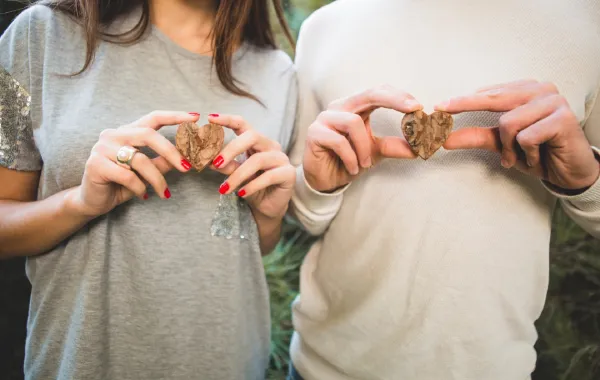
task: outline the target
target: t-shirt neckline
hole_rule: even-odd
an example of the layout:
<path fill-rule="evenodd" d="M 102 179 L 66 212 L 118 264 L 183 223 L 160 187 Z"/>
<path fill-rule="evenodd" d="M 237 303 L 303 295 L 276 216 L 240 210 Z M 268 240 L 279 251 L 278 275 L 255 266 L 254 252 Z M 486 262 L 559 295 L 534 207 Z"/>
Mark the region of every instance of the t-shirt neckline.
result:
<path fill-rule="evenodd" d="M 151 22 L 149 26 L 152 37 L 153 36 L 158 39 L 170 50 L 189 59 L 200 60 L 208 62 L 212 62 L 213 57 L 209 55 L 204 55 L 193 52 L 183 47 L 175 42 L 167 35 L 155 25 Z M 244 53 L 248 48 L 248 44 L 244 41 L 234 53 L 233 58 L 234 62 L 239 59 Z"/>

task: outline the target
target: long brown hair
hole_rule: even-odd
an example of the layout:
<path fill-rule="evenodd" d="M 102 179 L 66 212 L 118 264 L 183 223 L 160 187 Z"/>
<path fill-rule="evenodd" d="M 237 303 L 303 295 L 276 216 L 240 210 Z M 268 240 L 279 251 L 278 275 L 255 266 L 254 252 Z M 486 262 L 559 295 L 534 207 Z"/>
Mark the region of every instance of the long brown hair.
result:
<path fill-rule="evenodd" d="M 277 45 L 270 19 L 269 0 L 216 0 L 218 8 L 212 33 L 213 61 L 220 81 L 226 90 L 236 95 L 247 97 L 259 101 L 256 97 L 238 86 L 237 82 L 232 73 L 232 60 L 237 44 L 241 42 L 246 42 L 260 48 L 276 49 Z M 127 44 L 137 42 L 142 38 L 150 23 L 150 8 L 148 0 L 41 0 L 40 3 L 61 11 L 76 19 L 84 27 L 86 38 L 86 53 L 85 62 L 82 69 L 73 75 L 79 75 L 89 68 L 94 58 L 99 41 L 103 40 L 123 44 Z M 132 11 L 137 7 L 141 7 L 142 11 L 141 17 L 133 28 L 121 34 L 109 34 L 103 30 L 119 17 Z M 284 17 L 284 13 L 280 0 L 271 0 L 279 23 L 289 43 L 294 47 L 292 35 Z"/>

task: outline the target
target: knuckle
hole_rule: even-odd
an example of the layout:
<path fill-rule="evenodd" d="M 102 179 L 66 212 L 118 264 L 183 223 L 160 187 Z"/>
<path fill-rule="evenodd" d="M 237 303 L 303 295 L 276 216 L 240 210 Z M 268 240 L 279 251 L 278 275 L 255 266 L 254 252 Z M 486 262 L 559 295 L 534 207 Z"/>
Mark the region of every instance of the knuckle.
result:
<path fill-rule="evenodd" d="M 91 170 L 95 170 L 99 163 L 101 158 L 101 156 L 95 152 L 92 152 L 85 164 L 85 170 L 89 171 Z"/>
<path fill-rule="evenodd" d="M 499 120 L 499 126 L 501 130 L 505 133 L 510 133 L 516 126 L 516 125 L 517 120 L 509 113 L 505 113 L 507 114 L 502 115 Z"/>
<path fill-rule="evenodd" d="M 359 125 L 363 123 L 363 121 L 362 117 L 356 114 L 349 114 L 349 120 L 350 124 L 355 125 Z"/>
<path fill-rule="evenodd" d="M 559 120 L 563 121 L 564 122 L 570 122 L 575 121 L 577 125 L 578 124 L 575 116 L 567 103 L 566 105 L 562 105 L 557 109 L 556 114 Z"/>
<path fill-rule="evenodd" d="M 296 169 L 293 165 L 289 164 L 285 166 L 285 173 L 292 178 L 296 176 Z"/>
<path fill-rule="evenodd" d="M 516 139 L 519 144 L 520 145 L 526 147 L 534 145 L 532 140 L 529 134 L 519 133 L 518 135 L 517 133 Z"/>
<path fill-rule="evenodd" d="M 543 92 L 549 93 L 553 93 L 558 94 L 559 92 L 558 88 L 554 83 L 550 82 L 544 82 L 539 84 Z"/>
<path fill-rule="evenodd" d="M 320 124 L 317 122 L 313 122 L 308 128 L 307 135 L 308 137 L 312 137 L 320 128 Z"/>
<path fill-rule="evenodd" d="M 338 135 L 334 137 L 332 143 L 333 147 L 337 149 L 342 149 L 344 148 L 344 144 L 346 141 L 346 140 L 343 136 L 339 135 Z"/>
<path fill-rule="evenodd" d="M 262 135 L 255 130 L 250 130 L 246 132 L 244 132 L 248 134 L 250 141 L 254 144 L 261 140 Z"/>
<path fill-rule="evenodd" d="M 373 88 L 366 91 L 364 95 L 364 98 L 367 104 L 373 104 L 373 103 L 377 97 L 377 94 L 381 91 L 382 91 L 381 87 L 375 87 L 377 88 Z"/>
<path fill-rule="evenodd" d="M 277 151 L 273 153 L 273 157 L 272 157 L 274 161 L 279 162 L 285 165 L 289 163 L 289 159 L 287 155 L 281 151 Z"/>
<path fill-rule="evenodd" d="M 547 99 L 549 102 L 557 108 L 568 106 L 568 103 L 565 97 L 561 95 L 557 94 L 551 94 Z"/>
<path fill-rule="evenodd" d="M 316 119 L 316 121 L 324 122 L 326 123 L 331 117 L 333 113 L 334 115 L 334 111 L 328 109 L 319 113 Z M 315 124 L 315 122 L 314 121 L 311 125 L 311 126 Z"/>
<path fill-rule="evenodd" d="M 133 172 L 128 170 L 122 174 L 122 180 L 125 185 L 133 187 L 134 186 L 137 184 L 137 177 Z"/>
<path fill-rule="evenodd" d="M 258 153 L 251 156 L 249 160 L 252 159 L 252 164 L 257 166 L 258 167 L 263 167 L 263 165 L 265 165 L 267 161 L 266 155 L 263 151 L 262 153 Z"/>
<path fill-rule="evenodd" d="M 112 137 L 114 134 L 116 130 L 112 128 L 108 129 L 105 129 L 100 132 L 99 137 L 102 140 L 108 139 Z"/>
<path fill-rule="evenodd" d="M 392 86 L 388 84 L 384 84 L 380 85 L 375 88 L 375 91 L 390 92 L 394 92 L 395 90 L 396 89 Z"/>
<path fill-rule="evenodd" d="M 153 120 L 155 120 L 159 118 L 162 113 L 162 112 L 158 110 L 154 110 L 147 115 L 148 119 Z"/>
<path fill-rule="evenodd" d="M 138 133 L 140 133 L 140 138 L 146 143 L 154 138 L 156 131 L 150 128 L 141 128 Z"/>
<path fill-rule="evenodd" d="M 245 120 L 239 115 L 232 115 L 231 118 L 232 123 L 237 127 L 240 127 L 245 124 Z"/>
<path fill-rule="evenodd" d="M 277 141 L 272 140 L 272 144 L 273 148 L 274 151 L 281 152 L 282 150 L 282 144 Z"/>
<path fill-rule="evenodd" d="M 93 146 L 91 150 L 92 153 L 102 153 L 104 150 L 105 145 L 100 141 L 97 141 Z"/>

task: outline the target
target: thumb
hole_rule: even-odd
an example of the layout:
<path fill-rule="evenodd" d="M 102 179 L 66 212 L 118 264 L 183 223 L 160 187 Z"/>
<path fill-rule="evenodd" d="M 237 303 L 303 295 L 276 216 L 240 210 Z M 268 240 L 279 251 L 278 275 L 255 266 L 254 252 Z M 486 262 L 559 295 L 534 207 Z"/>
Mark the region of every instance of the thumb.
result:
<path fill-rule="evenodd" d="M 377 137 L 374 136 L 374 146 L 376 157 L 380 159 L 387 158 L 398 158 L 411 159 L 417 157 L 406 140 L 400 137 L 395 136 Z"/>
<path fill-rule="evenodd" d="M 446 150 L 471 149 L 483 149 L 495 152 L 501 152 L 502 147 L 498 127 L 489 128 L 487 127 L 468 127 L 453 131 L 443 145 Z"/>

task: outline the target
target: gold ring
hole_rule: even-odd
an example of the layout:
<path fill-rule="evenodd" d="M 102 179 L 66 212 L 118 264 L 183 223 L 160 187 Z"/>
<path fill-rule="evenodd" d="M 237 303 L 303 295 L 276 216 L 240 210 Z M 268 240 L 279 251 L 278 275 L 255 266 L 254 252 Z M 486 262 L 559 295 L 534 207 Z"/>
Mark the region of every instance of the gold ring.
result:
<path fill-rule="evenodd" d="M 118 163 L 123 165 L 130 169 L 131 169 L 131 163 L 135 155 L 138 151 L 139 150 L 135 148 L 130 146 L 123 146 L 118 150 L 117 155 L 117 161 Z"/>

